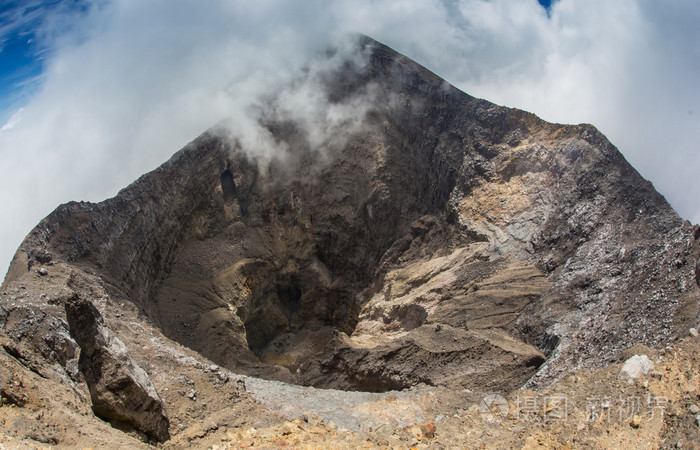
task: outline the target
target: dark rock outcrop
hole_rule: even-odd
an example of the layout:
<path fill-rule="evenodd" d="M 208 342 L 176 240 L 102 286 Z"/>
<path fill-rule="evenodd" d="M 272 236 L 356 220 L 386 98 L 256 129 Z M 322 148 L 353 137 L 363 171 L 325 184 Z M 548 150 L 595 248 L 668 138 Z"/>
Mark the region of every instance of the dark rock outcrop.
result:
<path fill-rule="evenodd" d="M 123 343 L 106 328 L 99 312 L 90 301 L 75 296 L 64 304 L 71 334 L 80 347 L 79 368 L 88 386 L 92 402 L 92 407 L 96 415 L 119 426 L 128 425 L 144 433 L 148 438 L 162 442 L 169 438 L 169 421 L 160 398 L 152 382 L 145 371 L 133 361 Z"/>

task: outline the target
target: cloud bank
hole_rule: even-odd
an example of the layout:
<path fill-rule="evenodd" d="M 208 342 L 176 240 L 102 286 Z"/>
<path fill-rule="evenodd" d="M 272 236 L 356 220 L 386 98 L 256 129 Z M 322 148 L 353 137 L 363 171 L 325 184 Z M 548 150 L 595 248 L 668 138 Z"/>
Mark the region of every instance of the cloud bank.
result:
<path fill-rule="evenodd" d="M 243 0 L 177 1 L 95 0 L 87 13 L 53 15 L 36 36 L 46 36 L 46 68 L 41 90 L 0 129 L 0 272 L 4 273 L 12 255 L 26 233 L 58 204 L 71 200 L 99 201 L 113 195 L 144 172 L 151 170 L 200 133 L 227 116 L 243 130 L 251 123 L 250 109 L 264 93 L 280 87 L 311 58 L 348 31 L 365 33 L 418 61 L 466 92 L 505 105 L 529 110 L 550 121 L 566 123 L 590 122 L 602 130 L 642 174 L 652 181 L 684 218 L 700 223 L 700 145 L 697 140 L 700 121 L 700 3 L 694 0 L 658 2 L 651 0 L 559 0 L 552 5 L 549 16 L 536 0 L 340 0 L 332 1 Z M 310 121 L 340 113 L 313 108 L 313 96 L 301 89 L 288 93 L 288 106 L 308 107 Z"/>

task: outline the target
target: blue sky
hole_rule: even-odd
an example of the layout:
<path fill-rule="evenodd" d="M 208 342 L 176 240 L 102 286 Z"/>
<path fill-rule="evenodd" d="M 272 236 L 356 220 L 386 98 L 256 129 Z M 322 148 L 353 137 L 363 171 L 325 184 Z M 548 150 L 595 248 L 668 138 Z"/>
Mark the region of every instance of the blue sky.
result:
<path fill-rule="evenodd" d="M 12 112 L 27 102 L 38 81 L 38 77 L 42 72 L 42 64 L 35 45 L 33 45 L 35 23 L 17 24 L 15 29 L 7 31 L 1 42 L 2 50 L 0 54 L 0 122 L 5 123 Z M 13 24 L 16 19 L 12 17 L 13 9 L 17 7 L 12 3 L 7 3 L 0 7 L 0 26 L 6 27 Z"/>
<path fill-rule="evenodd" d="M 27 103 L 41 86 L 44 66 L 51 49 L 51 22 L 58 16 L 69 16 L 76 20 L 80 19 L 80 14 L 85 12 L 89 4 L 84 0 L 2 0 L 0 7 L 0 123 L 5 124 L 12 114 Z"/>
<path fill-rule="evenodd" d="M 364 32 L 423 64 L 464 91 L 500 104 L 528 110 L 551 122 L 595 124 L 637 169 L 659 189 L 683 217 L 700 223 L 700 26 L 700 2 L 696 0 L 556 0 L 550 5 L 543 0 L 141 0 L 0 0 L 0 212 L 0 272 L 4 273 L 9 260 L 28 231 L 60 203 L 75 200 L 100 201 L 116 194 L 118 190 L 169 158 L 180 147 L 226 116 L 245 124 L 250 106 L 267 90 L 281 83 L 322 46 L 346 32 Z"/>
<path fill-rule="evenodd" d="M 9 37 L 4 43 L 0 57 L 0 112 L 0 122 L 4 123 L 9 118 L 7 114 L 15 110 L 27 102 L 36 87 L 40 83 L 39 78 L 42 72 L 41 60 L 36 58 L 31 44 L 31 33 L 23 34 L 19 33 Z"/>

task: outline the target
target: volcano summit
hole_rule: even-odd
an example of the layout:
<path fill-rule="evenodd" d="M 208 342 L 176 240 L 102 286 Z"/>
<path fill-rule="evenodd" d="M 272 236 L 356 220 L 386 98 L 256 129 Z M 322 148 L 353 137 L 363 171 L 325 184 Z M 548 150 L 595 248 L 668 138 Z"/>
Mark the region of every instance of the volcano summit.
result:
<path fill-rule="evenodd" d="M 344 428 L 362 430 L 362 421 L 381 427 L 380 413 L 349 417 L 335 414 L 355 400 L 434 390 L 447 398 L 468 392 L 510 393 L 520 388 L 543 389 L 577 369 L 596 369 L 616 362 L 635 344 L 657 349 L 676 341 L 699 323 L 699 228 L 683 221 L 594 126 L 550 124 L 527 112 L 500 106 L 466 95 L 416 63 L 367 37 L 360 37 L 349 54 L 328 52 L 340 63 L 307 73 L 300 83 L 313 81 L 314 95 L 324 98 L 323 118 L 315 121 L 289 108 L 282 92 L 260 104 L 258 125 L 273 153 L 258 151 L 224 121 L 183 148 L 168 161 L 103 203 L 68 203 L 57 208 L 29 233 L 14 257 L 2 288 L 2 357 L 11 369 L 0 376 L 3 398 L 20 408 L 46 412 L 52 403 L 42 392 L 59 391 L 66 406 L 9 435 L 65 445 L 100 444 L 102 426 L 120 442 L 135 435 L 162 441 L 174 435 L 174 445 L 205 445 L 204 439 L 244 426 L 246 413 L 260 418 L 257 428 L 275 423 L 274 399 L 284 392 L 306 392 L 285 400 L 291 416 L 310 411 Z M 86 335 L 65 312 L 93 303 L 95 340 L 133 362 L 135 383 L 164 407 L 146 415 L 157 423 L 150 428 L 127 414 L 96 409 L 95 369 L 105 378 L 115 370 L 111 358 L 88 364 L 75 337 Z M 113 402 L 140 409 L 139 396 L 115 382 L 102 387 Z M 300 397 L 325 395 L 322 390 L 294 386 L 343 390 L 325 408 L 306 404 Z M 395 428 L 436 418 L 427 408 L 404 420 L 398 411 L 388 423 Z M 72 416 L 91 423 L 82 438 L 70 433 Z M 123 435 L 87 413 L 91 396 L 94 413 L 132 435 Z M 169 416 L 169 434 L 163 432 L 165 415 Z"/>

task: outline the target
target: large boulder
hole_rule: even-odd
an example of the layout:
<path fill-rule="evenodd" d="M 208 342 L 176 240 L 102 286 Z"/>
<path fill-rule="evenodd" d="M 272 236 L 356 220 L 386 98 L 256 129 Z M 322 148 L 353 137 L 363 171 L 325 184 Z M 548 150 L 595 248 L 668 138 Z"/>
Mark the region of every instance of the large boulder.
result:
<path fill-rule="evenodd" d="M 90 301 L 75 296 L 66 303 L 65 308 L 71 335 L 80 347 L 79 368 L 87 383 L 96 415 L 119 426 L 128 425 L 142 432 L 150 439 L 161 441 L 169 439 L 169 421 L 160 398 L 151 380 L 145 371 L 134 362 L 123 343 L 105 327 L 102 316 Z"/>

